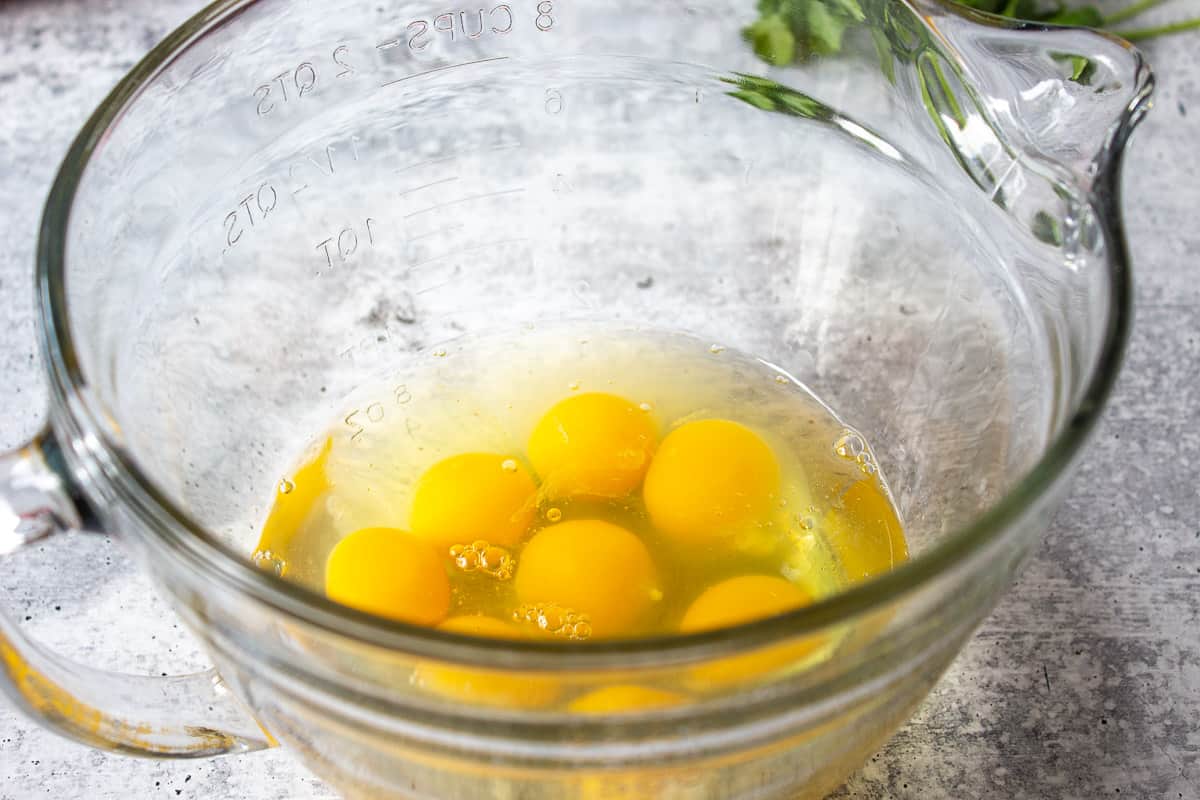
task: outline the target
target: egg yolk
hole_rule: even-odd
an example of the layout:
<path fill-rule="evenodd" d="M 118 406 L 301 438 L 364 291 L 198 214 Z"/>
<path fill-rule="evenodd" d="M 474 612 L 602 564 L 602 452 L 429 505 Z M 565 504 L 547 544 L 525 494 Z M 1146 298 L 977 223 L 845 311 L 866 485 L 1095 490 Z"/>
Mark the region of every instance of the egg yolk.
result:
<path fill-rule="evenodd" d="M 839 559 L 847 580 L 856 583 L 886 572 L 907 560 L 907 546 L 900 522 L 891 504 L 874 480 L 862 480 L 853 484 L 841 498 L 841 508 L 831 509 L 826 515 L 824 528 L 829 544 Z"/>
<path fill-rule="evenodd" d="M 730 626 L 782 613 L 811 603 L 813 599 L 806 591 L 781 577 L 765 575 L 744 575 L 724 580 L 708 588 L 695 599 L 685 613 L 680 625 L 680 632 L 690 633 Z M 825 643 L 827 637 L 816 635 L 772 646 L 759 651 L 721 659 L 694 667 L 689 674 L 690 681 L 698 690 L 749 681 L 800 660 Z"/>
<path fill-rule="evenodd" d="M 573 700 L 568 706 L 569 710 L 577 713 L 600 714 L 627 712 L 678 705 L 686 701 L 686 697 L 678 693 L 660 689 L 635 685 L 615 685 L 591 691 Z"/>
<path fill-rule="evenodd" d="M 526 469 L 514 458 L 492 453 L 468 453 L 447 458 L 430 467 L 420 478 L 415 491 L 410 517 L 410 527 L 414 535 L 434 545 L 443 553 L 453 545 L 483 540 L 495 545 L 511 547 L 519 543 L 529 528 L 536 510 L 536 486 Z"/>
<path fill-rule="evenodd" d="M 361 529 L 342 539 L 332 550 L 326 563 L 325 586 L 327 596 L 338 603 L 388 618 L 423 625 L 435 625 L 445 618 L 450 608 L 451 590 L 446 571 L 437 554 L 430 545 L 395 528 L 376 527 Z"/>
<path fill-rule="evenodd" d="M 680 625 L 680 631 L 687 633 L 735 625 L 764 617 L 773 616 L 810 603 L 812 599 L 807 592 L 784 578 L 766 575 L 744 575 L 724 580 L 708 588 L 695 599 L 685 613 Z"/>
<path fill-rule="evenodd" d="M 602 637 L 633 633 L 662 597 L 657 570 L 648 549 L 636 535 L 616 525 L 598 520 L 580 520 L 560 523 L 543 529 L 530 539 L 519 557 L 514 581 L 518 600 L 523 604 L 553 604 L 585 616 L 594 637 Z"/>
<path fill-rule="evenodd" d="M 480 615 L 461 615 L 446 620 L 436 627 L 440 630 L 485 638 L 516 639 L 525 638 L 523 631 L 513 623 L 492 617 Z"/>
<path fill-rule="evenodd" d="M 772 450 L 759 436 L 745 426 L 726 420 L 710 419 L 686 423 L 673 431 L 663 440 L 647 473 L 643 492 L 646 508 L 655 526 L 665 535 L 678 541 L 692 543 L 709 542 L 741 526 L 760 521 L 767 516 L 780 486 L 780 468 Z"/>
<path fill-rule="evenodd" d="M 544 493 L 551 497 L 582 497 L 613 498 L 622 497 L 637 489 L 644 477 L 657 441 L 657 428 L 649 412 L 620 397 L 602 393 L 589 393 L 570 397 L 556 404 L 544 415 L 533 430 L 528 445 L 528 453 L 533 468 L 542 477 Z"/>
<path fill-rule="evenodd" d="M 544 707 L 554 702 L 561 693 L 560 681 L 543 675 L 442 665 L 421 665 L 414 672 L 414 684 L 426 690 L 467 703 L 499 707 L 530 708 Z M 523 632 L 517 625 L 492 617 L 469 615 L 450 618 L 438 626 L 439 630 L 486 638 L 513 639 L 523 638 Z"/>

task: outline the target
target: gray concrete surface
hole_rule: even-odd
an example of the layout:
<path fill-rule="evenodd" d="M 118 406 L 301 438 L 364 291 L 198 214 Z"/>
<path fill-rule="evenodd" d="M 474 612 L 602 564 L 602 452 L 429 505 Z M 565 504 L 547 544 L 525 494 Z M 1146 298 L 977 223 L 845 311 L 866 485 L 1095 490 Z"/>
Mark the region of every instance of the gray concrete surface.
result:
<path fill-rule="evenodd" d="M 1065 509 L 1023 576 L 912 721 L 842 791 L 838 798 L 1169 798 L 1200 798 L 1200 496 L 1195 479 L 1200 462 L 1200 240 L 1197 144 L 1200 137 L 1200 44 L 1200 35 L 1153 42 L 1146 49 L 1160 79 L 1155 110 L 1136 136 L 1125 172 L 1126 205 L 1138 276 L 1138 319 L 1124 375 Z M 45 2 L 0 2 L 0 410 L 0 446 L 13 447 L 38 426 L 44 402 L 34 342 L 31 277 L 36 228 L 48 183 L 72 135 L 104 93 L 144 52 L 198 5 L 184 0 L 121 0 Z M 95 540 L 49 544 L 6 564 L 0 575 L 0 601 L 46 644 L 101 667 L 156 674 L 199 668 L 205 659 L 111 542 Z M 155 762 L 105 755 L 59 739 L 0 704 L 0 800 L 45 796 L 60 798 L 327 798 L 333 795 L 282 751 L 196 762 Z M 1200 12 L 1194 0 L 1176 0 L 1148 19 L 1162 21 Z"/>

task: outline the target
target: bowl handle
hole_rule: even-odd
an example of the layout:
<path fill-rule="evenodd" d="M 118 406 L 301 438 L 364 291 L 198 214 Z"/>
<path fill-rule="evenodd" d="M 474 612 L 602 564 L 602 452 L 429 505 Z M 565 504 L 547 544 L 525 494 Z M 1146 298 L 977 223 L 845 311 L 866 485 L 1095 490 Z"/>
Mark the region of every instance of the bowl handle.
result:
<path fill-rule="evenodd" d="M 262 749 L 276 743 L 232 694 L 213 669 L 188 675 L 161 677 L 126 675 L 99 670 L 61 658 L 30 639 L 7 614 L 0 610 L 0 687 L 22 711 L 57 733 L 99 749 L 153 757 L 200 757 Z M 0 559 L 51 535 L 85 536 L 98 528 L 86 502 L 73 486 L 56 439 L 45 430 L 24 447 L 0 456 Z"/>

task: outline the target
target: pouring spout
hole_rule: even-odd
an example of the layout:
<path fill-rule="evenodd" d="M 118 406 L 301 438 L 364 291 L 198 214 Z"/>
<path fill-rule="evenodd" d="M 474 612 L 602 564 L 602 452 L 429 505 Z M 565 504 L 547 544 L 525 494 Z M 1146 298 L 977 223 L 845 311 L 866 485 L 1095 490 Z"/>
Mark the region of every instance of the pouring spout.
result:
<path fill-rule="evenodd" d="M 1059 27 L 1011 20 L 979 12 L 950 0 L 906 0 L 875 7 L 894 57 L 913 59 L 918 91 L 936 124 L 946 124 L 942 137 L 953 147 L 977 147 L 984 127 L 991 128 L 1011 152 L 1037 160 L 1052 170 L 1068 173 L 1072 182 L 1086 193 L 1113 180 L 1126 139 L 1150 106 L 1154 77 L 1138 49 L 1114 35 L 1088 29 Z"/>
<path fill-rule="evenodd" d="M 1154 78 L 1141 53 L 1128 42 L 1107 33 L 1011 20 L 979 12 L 951 0 L 864 0 L 863 8 L 884 73 L 901 102 L 917 157 L 966 213 L 983 222 L 1003 250 L 1003 260 L 1041 337 L 1053 374 L 1065 379 L 1055 402 L 1055 416 L 1065 420 L 1084 398 L 1101 396 L 1110 384 L 1131 317 L 1131 272 L 1120 207 L 1120 169 L 1127 140 L 1149 108 Z"/>

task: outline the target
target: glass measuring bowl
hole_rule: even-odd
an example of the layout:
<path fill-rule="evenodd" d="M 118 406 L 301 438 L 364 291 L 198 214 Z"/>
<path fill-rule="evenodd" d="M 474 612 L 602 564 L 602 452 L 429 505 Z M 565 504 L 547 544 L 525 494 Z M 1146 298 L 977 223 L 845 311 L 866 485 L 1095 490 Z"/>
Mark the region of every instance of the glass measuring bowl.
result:
<path fill-rule="evenodd" d="M 210 651 L 215 671 L 161 680 L 103 674 L 56 659 L 0 617 L 4 687 L 19 705 L 61 732 L 103 748 L 160 755 L 205 755 L 282 744 L 349 797 L 818 797 L 840 782 L 908 716 L 998 596 L 1047 522 L 1114 376 L 1129 317 L 1128 260 L 1116 201 L 1121 148 L 1147 104 L 1151 79 L 1135 50 L 1101 34 L 1004 23 L 930 0 L 863 3 L 863 22 L 839 55 L 771 69 L 740 35 L 756 14 L 752 2 L 574 3 L 550 0 L 457 8 L 359 2 L 295 3 L 218 2 L 167 39 L 121 83 L 80 134 L 51 192 L 40 236 L 38 283 L 52 408 L 46 433 L 2 462 L 7 550 L 71 527 L 119 533 Z M 370 437 L 372 425 L 405 413 L 405 386 L 345 407 L 350 389 L 472 335 L 569 321 L 678 330 L 758 355 L 802 379 L 871 440 L 905 518 L 914 560 L 892 573 L 803 610 L 720 633 L 581 646 L 479 641 L 365 617 L 254 569 L 248 559 L 274 485 L 302 440 L 336 415 L 349 436 Z M 674 708 L 584 717 L 529 703 L 530 687 L 549 695 L 627 684 L 687 688 L 702 682 L 713 688 Z M 814 643 L 835 643 L 831 656 L 782 671 L 757 668 Z M 489 686 L 486 703 L 461 687 Z"/>

